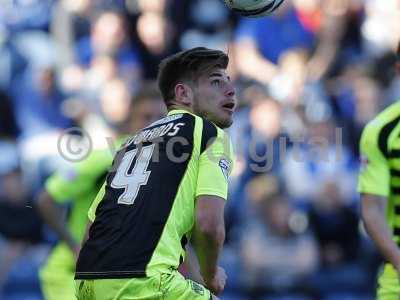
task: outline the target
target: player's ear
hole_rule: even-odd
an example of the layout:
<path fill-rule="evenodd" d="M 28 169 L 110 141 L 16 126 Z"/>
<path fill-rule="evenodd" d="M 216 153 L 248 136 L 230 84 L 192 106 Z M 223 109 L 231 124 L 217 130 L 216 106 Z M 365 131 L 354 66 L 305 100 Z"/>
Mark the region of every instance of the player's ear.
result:
<path fill-rule="evenodd" d="M 186 106 L 191 107 L 193 103 L 193 91 L 191 87 L 187 84 L 183 83 L 177 83 L 175 87 L 175 98 L 176 102 L 182 105 Z"/>

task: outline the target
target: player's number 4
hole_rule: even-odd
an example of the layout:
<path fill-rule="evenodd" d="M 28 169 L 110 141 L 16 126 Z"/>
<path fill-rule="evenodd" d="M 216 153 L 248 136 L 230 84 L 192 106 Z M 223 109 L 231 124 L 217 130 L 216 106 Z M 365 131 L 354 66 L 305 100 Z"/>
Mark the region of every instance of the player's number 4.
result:
<path fill-rule="evenodd" d="M 124 192 L 119 196 L 118 200 L 118 204 L 132 205 L 137 197 L 139 190 L 142 185 L 146 185 L 151 172 L 147 170 L 148 166 L 154 150 L 155 144 L 143 147 L 138 157 L 132 170 L 129 172 L 131 165 L 137 154 L 137 149 L 126 152 L 123 158 L 111 183 L 112 187 L 117 189 L 124 188 Z"/>

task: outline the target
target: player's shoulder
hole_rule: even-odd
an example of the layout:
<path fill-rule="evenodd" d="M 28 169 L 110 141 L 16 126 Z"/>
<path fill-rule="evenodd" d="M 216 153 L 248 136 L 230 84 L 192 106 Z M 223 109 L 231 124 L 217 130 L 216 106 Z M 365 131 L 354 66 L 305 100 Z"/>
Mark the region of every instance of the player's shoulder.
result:
<path fill-rule="evenodd" d="M 93 150 L 87 158 L 87 162 L 88 161 L 91 163 L 95 163 L 97 160 L 105 158 L 112 158 L 113 154 L 113 148 L 115 148 L 118 146 L 114 144 L 111 145 L 110 143 L 110 147 L 109 147 L 98 149 Z"/>
<path fill-rule="evenodd" d="M 77 169 L 88 170 L 97 170 L 101 171 L 102 169 L 107 167 L 111 164 L 113 157 L 113 150 L 111 146 L 110 147 L 99 149 L 94 150 L 90 153 L 86 159 L 78 163 L 76 166 Z"/>
<path fill-rule="evenodd" d="M 387 107 L 381 112 L 372 120 L 371 120 L 364 129 L 371 132 L 379 130 L 391 124 L 396 125 L 400 119 L 400 101 L 397 101 Z"/>
<path fill-rule="evenodd" d="M 372 120 L 366 125 L 362 133 L 361 142 L 361 147 L 379 146 L 382 150 L 386 149 L 387 145 L 390 135 L 393 131 L 400 123 L 400 101 L 397 101 L 385 109 L 381 112 Z"/>
<path fill-rule="evenodd" d="M 201 125 L 196 127 L 200 128 L 196 134 L 198 140 L 200 144 L 200 153 L 202 153 L 214 142 L 219 139 L 223 140 L 225 137 L 225 132 L 220 128 L 214 124 L 214 123 L 203 117 L 196 116 L 196 122 Z"/>
<path fill-rule="evenodd" d="M 56 179 L 67 182 L 71 182 L 77 180 L 82 180 L 83 176 L 97 176 L 96 174 L 104 172 L 110 165 L 112 161 L 112 154 L 110 149 L 105 148 L 103 149 L 98 149 L 94 150 L 83 160 L 79 162 L 75 163 L 66 163 L 59 167 L 59 169 L 50 176 L 46 181 L 51 181 Z"/>

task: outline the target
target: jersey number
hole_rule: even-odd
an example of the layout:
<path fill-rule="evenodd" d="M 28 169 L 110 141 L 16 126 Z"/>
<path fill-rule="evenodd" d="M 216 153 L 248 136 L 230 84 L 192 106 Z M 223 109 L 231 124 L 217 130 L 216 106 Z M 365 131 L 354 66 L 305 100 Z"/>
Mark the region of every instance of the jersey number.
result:
<path fill-rule="evenodd" d="M 126 152 L 123 158 L 111 183 L 111 187 L 119 189 L 120 188 L 124 188 L 124 192 L 119 196 L 118 200 L 118 204 L 123 204 L 132 205 L 137 197 L 139 190 L 142 185 L 146 185 L 151 172 L 147 170 L 148 166 L 154 150 L 155 144 L 143 147 L 138 157 L 132 170 L 130 171 L 132 163 L 134 159 L 137 154 L 137 149 Z"/>

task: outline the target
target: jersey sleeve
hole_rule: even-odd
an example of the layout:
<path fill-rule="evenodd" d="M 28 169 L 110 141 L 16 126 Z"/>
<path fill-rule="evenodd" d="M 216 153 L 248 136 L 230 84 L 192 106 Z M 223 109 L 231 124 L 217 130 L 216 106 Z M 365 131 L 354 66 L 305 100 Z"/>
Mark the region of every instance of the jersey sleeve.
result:
<path fill-rule="evenodd" d="M 46 181 L 45 186 L 46 190 L 55 201 L 61 203 L 76 199 L 78 196 L 91 190 L 98 181 L 103 178 L 111 164 L 112 160 L 111 153 L 107 150 L 103 150 L 94 152 L 88 156 L 88 158 L 81 162 L 75 164 L 71 164 L 55 173 Z"/>
<path fill-rule="evenodd" d="M 374 125 L 374 123 L 370 123 L 364 130 L 360 142 L 360 149 L 361 163 L 358 181 L 358 190 L 360 193 L 364 193 L 387 197 L 390 193 L 390 171 L 387 160 L 379 148 L 378 143 L 380 128 Z"/>
<path fill-rule="evenodd" d="M 230 139 L 227 134 L 225 134 L 223 130 L 217 129 L 217 136 L 204 151 L 200 154 L 198 176 L 196 192 L 195 196 L 206 195 L 218 196 L 227 200 L 228 188 L 228 182 L 229 176 L 233 168 L 234 158 L 232 145 Z"/>

